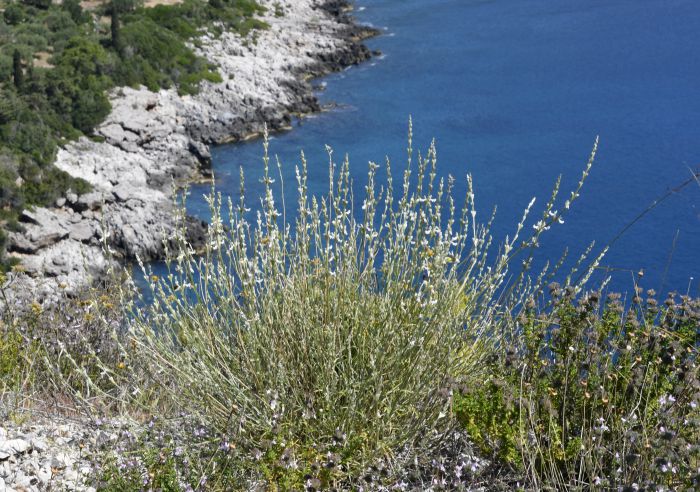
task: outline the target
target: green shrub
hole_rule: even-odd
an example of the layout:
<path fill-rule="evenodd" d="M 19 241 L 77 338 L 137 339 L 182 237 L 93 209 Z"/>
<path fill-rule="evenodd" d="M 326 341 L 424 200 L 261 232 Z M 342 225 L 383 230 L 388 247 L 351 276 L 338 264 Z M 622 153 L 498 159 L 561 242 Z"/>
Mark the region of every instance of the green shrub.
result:
<path fill-rule="evenodd" d="M 47 93 L 50 102 L 57 114 L 70 115 L 72 125 L 81 131 L 86 133 L 91 131 L 94 126 L 104 119 L 112 107 L 104 91 L 111 86 L 111 79 L 105 74 L 109 69 L 110 60 L 105 50 L 98 44 L 86 39 L 76 37 L 70 40 L 65 50 L 55 58 L 55 68 L 47 74 Z"/>
<path fill-rule="evenodd" d="M 52 0 L 22 0 L 23 3 L 29 6 L 37 8 L 43 10 L 47 10 L 51 6 Z"/>
<path fill-rule="evenodd" d="M 30 363 L 29 361 L 32 356 L 31 352 L 25 344 L 25 340 L 20 333 L 13 329 L 8 330 L 3 327 L 0 330 L 0 391 L 14 390 L 15 391 L 19 389 L 23 382 L 22 378 L 25 374 Z"/>
<path fill-rule="evenodd" d="M 24 200 L 27 204 L 38 205 L 48 205 L 54 203 L 56 199 L 64 195 L 69 189 L 80 194 L 88 192 L 91 188 L 87 182 L 79 178 L 75 178 L 64 171 L 52 166 L 42 169 L 38 169 L 33 173 L 25 169 L 24 173 L 27 177 L 22 187 L 22 195 Z"/>
<path fill-rule="evenodd" d="M 213 71 L 209 63 L 204 59 L 195 55 L 182 39 L 170 30 L 159 25 L 148 17 L 126 23 L 121 31 L 123 50 L 129 56 L 117 67 L 116 78 L 119 83 L 130 85 L 144 84 L 151 90 L 176 85 L 181 93 L 197 93 L 199 83 L 203 80 L 221 81 L 220 76 Z"/>
<path fill-rule="evenodd" d="M 101 479 L 105 490 L 112 492 L 129 492 L 145 488 L 168 491 L 187 490 L 188 486 L 193 490 L 232 490 L 235 472 L 230 465 L 229 454 L 230 450 L 225 442 L 210 434 L 197 422 L 190 418 L 180 416 L 173 419 L 161 419 L 153 416 L 144 427 L 138 430 L 123 432 L 117 444 L 118 451 L 108 453 L 104 460 Z"/>
<path fill-rule="evenodd" d="M 158 5 L 149 9 L 144 9 L 143 13 L 160 26 L 169 30 L 175 33 L 180 37 L 184 39 L 192 38 L 198 34 L 198 29 L 195 20 L 198 16 L 192 9 L 193 3 L 186 5 Z"/>
<path fill-rule="evenodd" d="M 519 431 L 519 413 L 516 403 L 512 398 L 511 388 L 504 388 L 504 382 L 492 377 L 482 384 L 472 387 L 462 387 L 463 392 L 455 398 L 454 409 L 455 414 L 483 456 L 518 467 L 522 464 L 520 452 Z"/>
<path fill-rule="evenodd" d="M 0 54 L 0 80 L 7 81 L 12 77 L 13 71 L 13 64 L 12 55 Z"/>
<path fill-rule="evenodd" d="M 67 10 L 53 10 L 46 16 L 46 25 L 49 30 L 53 32 L 64 32 L 75 29 L 76 23 L 71 13 Z"/>
<path fill-rule="evenodd" d="M 7 5 L 3 13 L 3 16 L 5 23 L 15 26 L 23 22 L 26 18 L 26 13 L 24 8 L 20 5 L 16 3 L 11 3 Z"/>
<path fill-rule="evenodd" d="M 0 397 L 7 391 L 20 392 L 25 395 L 32 395 L 47 404 L 54 398 L 63 405 L 78 395 L 83 398 L 90 398 L 90 385 L 97 385 L 105 390 L 112 389 L 114 382 L 100 373 L 102 364 L 108 364 L 118 370 L 123 359 L 115 342 L 114 331 L 121 322 L 121 311 L 114 303 L 113 285 L 107 284 L 97 288 L 83 291 L 76 296 L 56 292 L 60 302 L 47 308 L 36 302 L 27 302 L 0 310 Z M 0 294 L 5 300 L 8 279 L 4 274 L 0 274 Z"/>
<path fill-rule="evenodd" d="M 19 207 L 22 203 L 19 191 L 16 185 L 16 181 L 18 177 L 16 166 L 11 166 L 7 160 L 12 159 L 12 156 L 2 152 L 0 155 L 0 209 L 15 208 Z"/>
<path fill-rule="evenodd" d="M 680 301 L 672 294 L 660 308 L 651 291 L 646 302 L 637 294 L 629 308 L 623 307 L 617 295 L 610 295 L 603 306 L 599 306 L 600 294 L 593 292 L 575 302 L 572 289 L 562 289 L 554 283 L 551 288 L 552 307 L 539 313 L 532 300 L 520 316 L 513 336 L 504 339 L 501 352 L 488 366 L 492 376 L 486 384 L 468 390 L 457 402 L 458 416 L 472 436 L 490 452 L 527 474 L 536 488 L 546 485 L 560 490 L 578 487 L 625 488 L 635 484 L 653 490 L 660 486 L 687 491 L 698 485 L 700 422 L 700 387 L 697 352 L 700 342 L 700 301 L 683 296 Z"/>
<path fill-rule="evenodd" d="M 56 142 L 51 128 L 42 120 L 41 115 L 38 115 L 29 108 L 23 107 L 16 113 L 16 119 L 8 122 L 0 126 L 0 136 L 2 140 L 9 143 L 15 151 L 19 151 L 29 156 L 37 162 L 43 165 L 51 163 L 54 157 L 56 149 Z"/>
<path fill-rule="evenodd" d="M 83 10 L 79 0 L 64 0 L 61 4 L 61 9 L 69 13 L 70 16 L 74 23 L 78 25 L 83 23 L 87 21 L 89 17 Z"/>

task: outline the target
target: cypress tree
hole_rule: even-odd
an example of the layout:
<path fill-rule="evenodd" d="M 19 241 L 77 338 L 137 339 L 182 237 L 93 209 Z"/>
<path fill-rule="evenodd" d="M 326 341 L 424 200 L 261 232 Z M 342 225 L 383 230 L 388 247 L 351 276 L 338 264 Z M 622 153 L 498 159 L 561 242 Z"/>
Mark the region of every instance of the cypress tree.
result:
<path fill-rule="evenodd" d="M 122 52 L 121 37 L 121 29 L 119 15 L 119 10 L 117 6 L 113 0 L 110 11 L 111 15 L 111 39 L 112 45 L 116 52 L 121 56 Z"/>
<path fill-rule="evenodd" d="M 24 72 L 23 74 L 21 55 L 19 50 L 15 49 L 13 53 L 13 71 L 12 69 L 14 85 L 17 89 L 21 89 L 23 84 Z"/>

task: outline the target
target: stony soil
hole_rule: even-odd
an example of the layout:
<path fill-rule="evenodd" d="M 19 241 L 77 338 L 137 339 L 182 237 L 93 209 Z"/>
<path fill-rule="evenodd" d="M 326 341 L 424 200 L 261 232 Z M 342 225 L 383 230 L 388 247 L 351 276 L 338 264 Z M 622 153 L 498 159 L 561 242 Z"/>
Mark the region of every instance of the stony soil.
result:
<path fill-rule="evenodd" d="M 96 459 L 98 455 L 118 440 L 120 432 L 125 432 L 121 425 L 109 422 L 91 423 L 85 420 L 60 418 L 55 416 L 49 418 L 35 414 L 30 416 L 19 416 L 19 423 L 7 418 L 0 426 L 0 492 L 77 491 L 91 492 L 96 490 L 99 482 Z"/>

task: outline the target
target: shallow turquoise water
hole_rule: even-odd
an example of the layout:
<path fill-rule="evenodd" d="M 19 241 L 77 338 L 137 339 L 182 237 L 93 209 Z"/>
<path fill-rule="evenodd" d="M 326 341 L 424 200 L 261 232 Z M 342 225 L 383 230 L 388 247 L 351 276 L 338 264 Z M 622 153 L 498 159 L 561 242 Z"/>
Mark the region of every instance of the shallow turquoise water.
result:
<path fill-rule="evenodd" d="M 288 204 L 294 200 L 294 167 L 303 148 L 309 161 L 311 192 L 322 193 L 327 183 L 326 143 L 334 148 L 338 161 L 348 152 L 359 191 L 369 159 L 381 163 L 388 154 L 396 171 L 405 163 L 407 116 L 413 115 L 416 149 L 426 149 L 433 137 L 437 139 L 440 175 L 458 177 L 457 195 L 463 196 L 466 172 L 474 175 L 477 202 L 482 218 L 498 205 L 494 234 L 500 240 L 511 230 L 532 196 L 543 206 L 558 175 L 563 174 L 564 191 L 572 187 L 578 179 L 596 135 L 601 139 L 599 154 L 582 196 L 564 223 L 544 238 L 540 258 L 557 256 L 567 247 L 577 257 L 593 239 L 602 247 L 656 198 L 688 178 L 700 163 L 700 3 L 690 0 L 481 0 L 361 0 L 357 17 L 386 31 L 367 44 L 385 54 L 377 60 L 323 79 L 327 89 L 318 95 L 324 103 L 338 103 L 338 108 L 300 121 L 291 132 L 274 136 L 270 149 L 284 164 Z M 661 291 L 674 290 L 697 294 L 700 277 L 700 183 L 693 183 L 652 210 L 615 243 L 602 265 L 614 274 L 613 288 L 630 291 L 635 272 L 644 269 L 643 286 Z M 249 205 L 259 203 L 262 144 L 257 142 L 218 147 L 213 151 L 218 190 L 237 196 L 239 165 L 245 169 Z M 192 188 L 189 211 L 206 218 L 207 212 L 202 196 L 208 186 Z"/>

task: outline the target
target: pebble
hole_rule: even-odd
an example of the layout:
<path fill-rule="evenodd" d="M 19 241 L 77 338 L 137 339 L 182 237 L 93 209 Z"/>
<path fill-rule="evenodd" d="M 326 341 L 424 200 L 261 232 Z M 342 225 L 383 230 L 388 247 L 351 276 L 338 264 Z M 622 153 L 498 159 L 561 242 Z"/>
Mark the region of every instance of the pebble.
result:
<path fill-rule="evenodd" d="M 12 439 L 0 443 L 0 451 L 1 451 L 9 455 L 17 455 L 22 454 L 29 450 L 31 446 L 29 442 L 23 439 Z"/>

